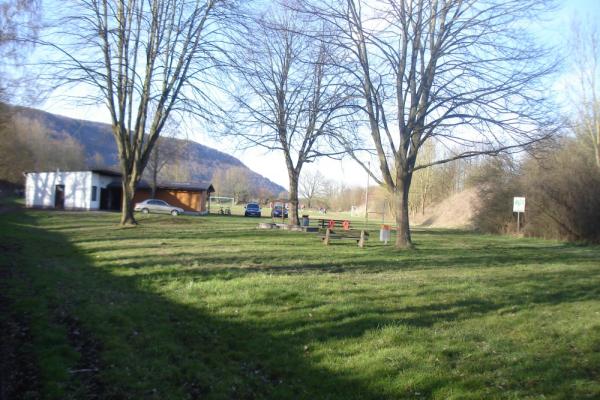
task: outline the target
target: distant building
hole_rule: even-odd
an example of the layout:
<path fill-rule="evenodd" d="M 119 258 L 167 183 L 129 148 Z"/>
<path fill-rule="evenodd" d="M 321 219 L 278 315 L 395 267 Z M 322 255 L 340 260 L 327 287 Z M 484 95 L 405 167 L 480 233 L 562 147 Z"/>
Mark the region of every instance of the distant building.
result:
<path fill-rule="evenodd" d="M 83 171 L 29 172 L 26 178 L 25 192 L 26 206 L 30 208 L 51 208 L 75 210 L 120 210 L 122 199 L 122 181 L 120 173 L 108 170 L 90 170 Z M 214 189 L 210 183 L 159 183 L 157 189 L 155 198 L 163 200 L 174 206 L 182 208 L 187 211 L 206 213 L 208 200 Z M 145 181 L 139 182 L 133 202 L 140 202 L 151 197 L 150 185 Z"/>

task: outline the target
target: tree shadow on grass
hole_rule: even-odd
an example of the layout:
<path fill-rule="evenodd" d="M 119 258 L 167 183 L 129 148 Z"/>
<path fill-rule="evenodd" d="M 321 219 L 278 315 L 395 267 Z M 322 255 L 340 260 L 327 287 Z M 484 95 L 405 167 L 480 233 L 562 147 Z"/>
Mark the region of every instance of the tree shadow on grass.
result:
<path fill-rule="evenodd" d="M 48 323 L 52 325 L 70 325 L 58 330 L 66 333 L 62 338 L 51 328 L 53 338 L 34 338 L 38 345 L 53 342 L 57 349 L 34 347 L 33 355 L 41 365 L 43 383 L 40 397 L 75 398 L 150 398 L 159 399 L 199 398 L 234 399 L 275 398 L 380 398 L 376 391 L 355 377 L 326 370 L 313 360 L 303 338 L 282 336 L 272 329 L 209 312 L 201 307 L 176 303 L 149 291 L 140 290 L 137 277 L 117 277 L 93 266 L 93 262 L 80 253 L 61 234 L 32 227 L 23 227 L 23 223 L 36 224 L 23 215 L 19 218 L 20 226 L 12 225 L 14 236 L 1 235 L 3 240 L 22 244 L 4 257 L 16 258 L 21 272 L 27 276 L 27 281 L 19 284 L 30 286 L 38 299 L 27 299 L 47 309 L 37 311 L 48 315 Z M 48 382 L 47 369 L 61 367 L 72 372 L 61 375 L 65 382 Z M 67 344 L 80 355 L 78 362 L 60 352 Z M 85 364 L 91 343 L 99 354 L 93 364 Z M 87 338 L 83 340 L 74 340 L 73 335 Z M 54 388 L 52 393 L 43 393 L 50 387 Z M 38 327 L 35 331 L 44 336 Z"/>
<path fill-rule="evenodd" d="M 65 357 L 64 368 L 88 372 L 71 373 L 63 384 L 64 398 L 88 397 L 105 398 L 213 398 L 217 399 L 288 398 L 328 398 L 351 399 L 412 398 L 417 390 L 420 396 L 430 397 L 445 387 L 479 390 L 482 383 L 473 377 L 459 378 L 449 372 L 457 356 L 450 351 L 444 353 L 437 371 L 431 370 L 425 379 L 410 390 L 401 387 L 387 388 L 379 381 L 383 366 L 368 370 L 324 367 L 319 354 L 313 354 L 311 343 L 355 339 L 386 326 L 403 326 L 419 329 L 476 318 L 495 313 L 512 312 L 538 305 L 547 305 L 600 299 L 597 270 L 552 271 L 484 278 L 486 285 L 499 291 L 491 299 L 474 296 L 455 296 L 449 301 L 430 301 L 425 304 L 404 304 L 401 298 L 389 305 L 389 294 L 350 287 L 343 295 L 361 297 L 352 308 L 313 318 L 275 318 L 263 320 L 239 318 L 203 303 L 202 299 L 182 298 L 176 302 L 148 288 L 148 280 L 169 282 L 174 276 L 181 281 L 233 279 L 259 273 L 297 274 L 310 272 L 329 273 L 332 265 L 303 263 L 276 267 L 221 267 L 225 265 L 239 265 L 249 255 L 183 254 L 202 264 L 222 265 L 214 268 L 200 267 L 174 271 L 151 271 L 140 275 L 118 276 L 98 266 L 60 233 L 22 225 L 37 223 L 23 215 L 11 228 L 16 234 L 2 237 L 21 243 L 20 251 L 7 255 L 17 259 L 35 292 L 40 297 L 52 324 L 67 325 L 62 340 L 82 356 L 75 362 Z M 574 370 L 556 366 L 556 355 L 551 352 L 508 369 L 512 385 L 526 364 L 536 366 L 535 376 L 547 385 L 546 391 L 571 387 L 574 382 L 589 378 L 589 366 Z M 379 268 L 386 273 L 408 268 L 451 268 L 453 262 L 461 262 L 463 267 L 480 266 L 485 254 L 455 257 L 444 266 L 435 256 L 431 259 L 390 263 L 363 259 L 351 262 L 352 254 L 338 264 L 345 271 L 371 272 Z M 255 300 L 256 306 L 267 304 L 271 307 L 309 297 L 310 293 L 282 293 Z M 169 265 L 169 256 L 151 255 L 124 268 Z M 500 266 L 527 259 L 531 262 L 530 253 L 504 258 Z M 90 343 L 98 353 L 98 360 L 89 364 Z M 556 256 L 540 256 L 538 263 L 555 263 Z M 432 297 L 434 288 L 422 287 L 419 296 Z M 53 353 L 54 357 L 61 358 L 60 351 L 47 348 L 37 351 Z M 316 298 L 312 304 L 301 305 L 308 311 L 321 303 Z M 86 336 L 86 340 L 73 339 L 74 335 Z M 73 333 L 72 320 L 78 333 Z"/>

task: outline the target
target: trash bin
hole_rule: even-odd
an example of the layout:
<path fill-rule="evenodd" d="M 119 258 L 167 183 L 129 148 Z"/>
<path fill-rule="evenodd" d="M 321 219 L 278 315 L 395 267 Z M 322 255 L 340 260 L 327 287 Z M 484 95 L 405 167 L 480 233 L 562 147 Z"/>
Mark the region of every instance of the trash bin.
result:
<path fill-rule="evenodd" d="M 386 245 L 390 240 L 391 234 L 391 226 L 389 225 L 382 225 L 380 231 L 380 241 L 384 241 Z"/>
<path fill-rule="evenodd" d="M 304 227 L 308 227 L 309 225 L 309 215 L 302 215 L 302 220 L 301 225 Z"/>

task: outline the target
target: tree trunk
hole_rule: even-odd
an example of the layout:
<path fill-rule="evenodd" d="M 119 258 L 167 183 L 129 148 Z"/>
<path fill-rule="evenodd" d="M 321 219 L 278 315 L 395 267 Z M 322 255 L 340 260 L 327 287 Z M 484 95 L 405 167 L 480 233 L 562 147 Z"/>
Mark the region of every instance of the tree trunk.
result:
<path fill-rule="evenodd" d="M 596 164 L 599 169 L 600 167 L 600 118 L 596 117 L 595 120 L 595 132 L 592 133 L 593 144 L 595 152 Z M 600 104 L 597 103 L 596 106 L 600 108 Z M 596 113 L 593 114 L 596 115 Z"/>
<path fill-rule="evenodd" d="M 157 184 L 158 176 L 157 178 L 158 173 L 158 169 L 157 168 L 153 168 L 152 171 L 152 177 L 151 194 L 151 198 L 155 198 L 157 189 Z"/>
<path fill-rule="evenodd" d="M 133 199 L 135 192 L 135 184 L 134 180 L 127 179 L 123 175 L 122 190 L 122 206 L 121 219 L 120 224 L 123 226 L 130 226 L 137 225 L 134 215 L 134 208 Z"/>
<path fill-rule="evenodd" d="M 290 190 L 289 195 L 290 208 L 289 211 L 289 223 L 295 225 L 299 225 L 298 204 L 299 204 L 298 195 L 298 188 L 299 174 L 295 171 L 289 171 Z"/>
<path fill-rule="evenodd" d="M 396 204 L 396 217 L 397 233 L 395 247 L 398 249 L 409 249 L 413 248 L 413 245 L 411 237 L 409 222 L 409 203 L 408 199 L 409 197 L 410 177 L 403 177 L 403 179 L 398 181 L 398 183 L 393 194 Z"/>

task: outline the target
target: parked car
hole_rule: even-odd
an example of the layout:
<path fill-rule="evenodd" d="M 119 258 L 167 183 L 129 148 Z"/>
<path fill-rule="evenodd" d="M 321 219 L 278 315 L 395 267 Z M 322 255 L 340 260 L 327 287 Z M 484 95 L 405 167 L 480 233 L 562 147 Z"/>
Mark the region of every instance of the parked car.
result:
<path fill-rule="evenodd" d="M 275 218 L 277 217 L 281 218 L 283 213 L 284 218 L 288 218 L 288 210 L 282 206 L 281 205 L 277 205 L 275 206 L 274 206 L 272 211 L 271 216 Z"/>
<path fill-rule="evenodd" d="M 177 216 L 185 211 L 181 208 L 170 205 L 166 202 L 162 200 L 152 199 L 148 199 L 136 204 L 134 208 L 135 211 L 140 211 L 145 214 L 151 213 L 165 213 Z"/>
<path fill-rule="evenodd" d="M 258 203 L 248 203 L 245 207 L 245 214 L 243 214 L 247 217 L 252 216 L 261 217 L 261 209 Z"/>

